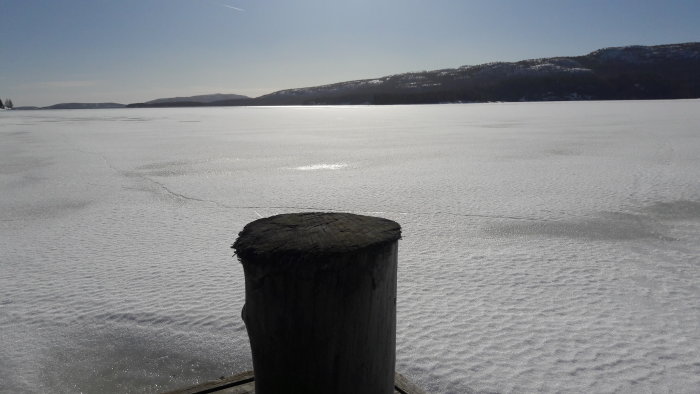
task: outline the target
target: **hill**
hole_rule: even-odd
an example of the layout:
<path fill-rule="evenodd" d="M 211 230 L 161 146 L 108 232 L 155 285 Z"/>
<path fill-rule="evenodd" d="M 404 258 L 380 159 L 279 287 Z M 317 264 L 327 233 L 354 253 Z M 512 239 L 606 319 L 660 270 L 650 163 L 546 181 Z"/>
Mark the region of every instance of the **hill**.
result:
<path fill-rule="evenodd" d="M 13 110 L 36 110 L 41 108 L 34 106 L 21 106 L 19 107 L 14 107 Z"/>
<path fill-rule="evenodd" d="M 700 98 L 700 42 L 650 46 L 631 46 L 604 48 L 579 56 L 532 59 L 515 62 L 497 62 L 439 70 L 404 73 L 376 78 L 350 81 L 318 86 L 283 90 L 255 98 L 238 97 L 212 101 L 196 101 L 196 97 L 213 97 L 218 95 L 197 96 L 154 100 L 148 103 L 130 104 L 129 107 L 172 106 L 298 105 L 371 104 L 415 104 L 463 102 L 520 101 L 663 99 Z"/>
<path fill-rule="evenodd" d="M 126 106 L 124 104 L 114 103 L 60 103 L 49 106 L 40 108 L 43 109 L 95 109 L 118 108 L 122 108 Z"/>
<path fill-rule="evenodd" d="M 533 59 L 516 62 L 497 62 L 457 68 L 399 74 L 372 79 L 351 81 L 313 87 L 283 90 L 254 99 L 255 105 L 350 104 L 401 104 L 455 102 L 582 100 L 671 99 L 700 97 L 700 42 L 653 46 L 632 46 L 601 49 L 582 56 Z M 230 105 L 234 103 L 219 102 Z"/>
<path fill-rule="evenodd" d="M 241 100 L 250 99 L 250 97 L 234 94 L 218 94 L 199 95 L 184 97 L 161 98 L 142 103 L 132 104 L 128 105 L 131 107 L 169 107 L 192 106 L 202 106 L 216 102 Z"/>

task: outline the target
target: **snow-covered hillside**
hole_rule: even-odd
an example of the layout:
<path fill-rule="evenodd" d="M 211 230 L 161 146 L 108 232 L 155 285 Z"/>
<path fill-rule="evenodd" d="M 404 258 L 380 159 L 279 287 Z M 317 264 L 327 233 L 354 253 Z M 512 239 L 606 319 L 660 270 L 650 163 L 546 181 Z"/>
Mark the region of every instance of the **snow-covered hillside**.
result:
<path fill-rule="evenodd" d="M 606 99 L 683 98 L 700 97 L 700 43 L 687 43 L 653 46 L 632 46 L 600 49 L 583 56 L 532 59 L 515 62 L 496 62 L 430 71 L 404 73 L 377 78 L 336 83 L 318 86 L 283 90 L 257 98 L 254 102 L 262 104 L 335 104 L 342 103 L 355 104 L 364 102 L 377 104 L 410 102 L 547 100 L 579 98 Z"/>

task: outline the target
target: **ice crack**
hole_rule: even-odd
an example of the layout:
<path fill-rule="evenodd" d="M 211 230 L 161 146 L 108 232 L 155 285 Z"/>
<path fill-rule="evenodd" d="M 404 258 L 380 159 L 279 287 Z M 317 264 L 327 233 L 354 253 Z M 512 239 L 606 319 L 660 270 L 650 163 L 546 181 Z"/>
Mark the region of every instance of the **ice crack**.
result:
<path fill-rule="evenodd" d="M 164 184 L 153 179 L 147 176 L 140 175 L 138 176 L 156 185 L 168 194 L 174 197 L 186 200 L 205 203 L 213 204 L 223 208 L 238 208 L 231 206 L 212 200 L 202 199 L 185 195 L 174 191 L 168 187 Z"/>

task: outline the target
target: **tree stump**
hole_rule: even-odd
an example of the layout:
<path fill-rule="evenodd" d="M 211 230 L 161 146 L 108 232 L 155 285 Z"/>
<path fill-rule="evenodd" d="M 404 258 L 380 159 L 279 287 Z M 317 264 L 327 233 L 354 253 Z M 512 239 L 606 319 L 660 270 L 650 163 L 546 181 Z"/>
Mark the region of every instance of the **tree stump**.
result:
<path fill-rule="evenodd" d="M 397 253 L 401 230 L 396 222 L 381 218 L 342 213 L 297 213 L 279 215 L 254 221 L 245 226 L 233 246 L 244 269 L 246 299 L 242 314 L 250 340 L 257 394 L 290 393 L 393 393 L 395 367 L 396 295 Z"/>

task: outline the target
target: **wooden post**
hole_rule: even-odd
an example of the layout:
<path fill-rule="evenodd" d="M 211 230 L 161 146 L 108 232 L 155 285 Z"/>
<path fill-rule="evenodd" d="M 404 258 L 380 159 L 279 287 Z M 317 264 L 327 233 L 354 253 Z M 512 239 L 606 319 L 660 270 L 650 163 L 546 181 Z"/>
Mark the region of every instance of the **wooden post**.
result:
<path fill-rule="evenodd" d="M 257 394 L 292 393 L 353 393 L 381 394 L 394 392 L 395 358 L 397 251 L 401 229 L 396 222 L 381 218 L 342 213 L 297 213 L 280 215 L 258 220 L 246 225 L 233 246 L 245 272 L 246 301 L 242 314 L 250 339 Z"/>

